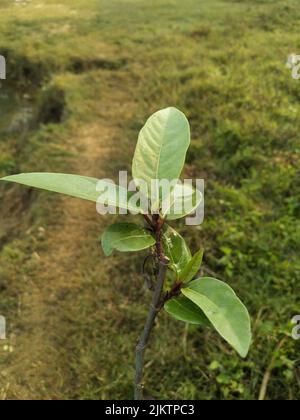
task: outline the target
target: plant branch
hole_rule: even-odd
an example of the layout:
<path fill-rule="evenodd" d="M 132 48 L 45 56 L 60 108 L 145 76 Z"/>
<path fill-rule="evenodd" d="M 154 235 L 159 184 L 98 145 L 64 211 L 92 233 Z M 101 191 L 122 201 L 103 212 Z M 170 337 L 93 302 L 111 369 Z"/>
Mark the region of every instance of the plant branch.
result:
<path fill-rule="evenodd" d="M 154 291 L 154 287 L 155 281 L 154 283 L 155 271 L 153 267 L 152 268 L 152 272 L 151 274 L 147 273 L 146 268 L 146 266 L 149 260 L 154 258 L 154 256 L 153 254 L 149 254 L 145 259 L 143 263 L 142 272 L 142 274 L 145 280 L 145 283 L 147 287 L 150 291 Z"/>
<path fill-rule="evenodd" d="M 158 313 L 161 308 L 161 298 L 169 260 L 164 256 L 162 242 L 162 228 L 165 221 L 158 216 L 153 218 L 152 226 L 156 237 L 156 255 L 158 263 L 158 271 L 157 280 L 147 318 L 144 329 L 136 348 L 136 359 L 135 363 L 136 371 L 135 375 L 134 392 L 135 400 L 143 400 L 143 386 L 142 381 L 143 377 L 144 359 L 145 350 Z"/>
<path fill-rule="evenodd" d="M 147 319 L 145 324 L 144 329 L 139 342 L 136 348 L 136 364 L 135 387 L 135 400 L 143 400 L 143 389 L 142 380 L 143 376 L 144 356 L 145 350 L 157 315 L 160 309 L 160 300 L 162 292 L 167 269 L 167 264 L 163 261 L 159 261 L 159 271 L 157 283 L 154 291 Z"/>
<path fill-rule="evenodd" d="M 156 240 L 156 252 L 158 260 L 158 261 L 162 261 L 165 260 L 164 251 L 163 253 L 162 234 L 162 229 L 165 222 L 163 218 L 162 220 L 158 215 L 154 215 L 153 217 L 154 229 Z"/>
<path fill-rule="evenodd" d="M 165 303 L 171 299 L 180 295 L 182 286 L 183 286 L 183 284 L 180 280 L 180 282 L 175 282 L 169 291 L 166 292 L 161 300 L 160 307 L 161 309 L 165 304 Z"/>
<path fill-rule="evenodd" d="M 149 215 L 145 214 L 143 216 L 145 220 L 151 228 L 152 230 L 153 228 L 153 224 L 151 218 L 150 219 Z"/>

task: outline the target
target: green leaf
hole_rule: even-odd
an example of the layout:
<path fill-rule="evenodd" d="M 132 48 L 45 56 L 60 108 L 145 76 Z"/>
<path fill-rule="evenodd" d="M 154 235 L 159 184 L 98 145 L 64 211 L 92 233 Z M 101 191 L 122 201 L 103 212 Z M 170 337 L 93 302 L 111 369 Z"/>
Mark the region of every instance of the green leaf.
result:
<path fill-rule="evenodd" d="M 190 260 L 191 258 L 191 254 L 189 249 L 185 241 L 181 235 L 169 226 L 165 226 L 162 238 L 163 245 L 163 249 L 165 254 L 170 260 L 170 268 L 174 270 L 177 274 L 177 277 L 180 277 L 180 273 Z"/>
<path fill-rule="evenodd" d="M 180 275 L 180 280 L 184 282 L 188 282 L 192 280 L 196 275 L 201 267 L 204 251 L 203 248 L 196 253 L 184 268 L 182 271 Z"/>
<path fill-rule="evenodd" d="M 168 314 L 169 314 L 174 318 L 181 321 L 192 324 L 197 324 L 209 326 L 210 324 L 207 318 L 201 309 L 190 300 L 184 296 L 180 296 L 170 300 L 165 303 L 164 308 Z"/>
<path fill-rule="evenodd" d="M 117 223 L 110 226 L 104 231 L 101 241 L 103 250 L 106 256 L 111 255 L 114 249 L 123 252 L 133 252 L 143 250 L 150 247 L 154 245 L 156 241 L 149 231 L 134 224 L 128 223 Z"/>
<path fill-rule="evenodd" d="M 22 184 L 27 186 L 64 194 L 70 196 L 104 204 L 134 211 L 140 213 L 140 209 L 136 206 L 129 204 L 129 200 L 132 194 L 128 194 L 127 190 L 109 182 L 83 176 L 69 174 L 51 173 L 27 173 L 23 174 L 13 175 L 0 179 L 0 180 Z"/>
<path fill-rule="evenodd" d="M 162 203 L 162 217 L 168 220 L 174 220 L 178 219 L 183 218 L 193 213 L 199 206 L 203 198 L 202 193 L 194 188 L 188 184 L 177 184 L 169 196 L 165 198 Z"/>
<path fill-rule="evenodd" d="M 198 306 L 205 314 L 209 320 L 222 337 L 239 353 L 241 357 L 246 357 L 248 353 L 251 341 L 251 333 L 250 318 L 247 310 L 231 288 L 225 283 L 216 279 L 206 277 L 190 282 L 186 287 L 181 290 L 184 295 Z"/>
<path fill-rule="evenodd" d="M 161 180 L 165 179 L 171 181 L 179 179 L 185 161 L 186 153 L 190 143 L 190 130 L 189 123 L 184 114 L 177 109 L 172 107 L 158 111 L 150 117 L 140 132 L 133 160 L 132 172 L 137 186 L 139 186 L 142 191 L 150 196 L 152 180 Z M 148 189 L 146 192 L 139 180 L 145 181 Z M 156 183 L 155 190 L 159 189 Z"/>

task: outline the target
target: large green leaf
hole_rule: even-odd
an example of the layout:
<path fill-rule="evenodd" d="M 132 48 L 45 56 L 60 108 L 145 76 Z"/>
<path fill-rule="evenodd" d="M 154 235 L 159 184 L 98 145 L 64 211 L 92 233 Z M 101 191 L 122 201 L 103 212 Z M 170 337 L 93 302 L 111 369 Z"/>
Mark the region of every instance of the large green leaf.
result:
<path fill-rule="evenodd" d="M 191 258 L 191 254 L 189 249 L 183 237 L 177 232 L 169 226 L 165 226 L 162 239 L 163 245 L 163 249 L 165 254 L 170 260 L 170 268 L 174 270 L 177 274 L 177 277 L 180 277 L 180 273 L 190 260 Z"/>
<path fill-rule="evenodd" d="M 195 189 L 189 184 L 177 184 L 175 187 L 167 197 L 165 197 L 162 203 L 162 216 L 170 220 L 174 220 L 182 218 L 188 216 L 196 210 L 200 204 L 203 198 L 203 196 L 201 192 Z"/>
<path fill-rule="evenodd" d="M 93 178 L 78 175 L 54 173 L 26 173 L 24 174 L 13 175 L 1 179 L 1 181 L 5 181 L 17 183 L 32 187 L 43 189 L 48 191 L 60 193 L 74 197 L 84 199 L 90 201 L 131 210 L 136 212 L 140 212 L 140 209 L 136 206 L 129 204 L 129 200 L 132 194 L 128 194 L 127 190 L 117 186 L 107 181 L 104 181 Z"/>
<path fill-rule="evenodd" d="M 251 333 L 250 318 L 247 310 L 231 288 L 225 283 L 216 279 L 207 277 L 192 281 L 186 287 L 181 290 L 184 295 L 198 306 L 205 314 L 215 328 L 219 333 L 242 357 L 246 357 L 248 353 L 251 341 Z"/>
<path fill-rule="evenodd" d="M 183 269 L 180 275 L 180 277 L 181 281 L 185 282 L 189 282 L 190 281 L 195 277 L 199 270 L 201 266 L 203 257 L 204 250 L 202 249 L 197 252 Z"/>
<path fill-rule="evenodd" d="M 137 185 L 145 193 L 157 193 L 157 183 L 155 187 L 155 192 L 151 191 L 151 180 L 161 180 L 165 179 L 171 181 L 179 179 L 185 160 L 187 150 L 190 143 L 190 130 L 189 123 L 184 114 L 177 109 L 172 107 L 158 111 L 150 117 L 140 132 L 134 156 L 132 170 L 133 176 Z M 149 191 L 145 191 L 139 180 L 145 181 Z"/>
<path fill-rule="evenodd" d="M 156 241 L 149 231 L 134 224 L 128 223 L 117 223 L 108 227 L 104 232 L 101 239 L 102 247 L 104 252 L 107 256 L 111 255 L 114 249 L 123 252 L 130 252 L 139 251 L 150 247 L 154 245 Z"/>
<path fill-rule="evenodd" d="M 164 308 L 172 317 L 176 319 L 187 323 L 194 324 L 206 325 L 206 326 L 210 325 L 209 321 L 201 309 L 189 299 L 184 296 L 180 296 L 175 298 L 171 299 L 165 303 Z"/>

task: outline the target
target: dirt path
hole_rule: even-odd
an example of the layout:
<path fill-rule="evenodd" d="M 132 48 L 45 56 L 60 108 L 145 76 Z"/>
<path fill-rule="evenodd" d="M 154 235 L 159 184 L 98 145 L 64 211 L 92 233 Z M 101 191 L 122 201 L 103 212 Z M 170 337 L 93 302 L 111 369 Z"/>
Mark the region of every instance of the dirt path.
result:
<path fill-rule="evenodd" d="M 23 399 L 50 398 L 60 398 L 64 393 L 64 389 L 71 387 L 74 376 L 69 366 L 66 371 L 65 360 L 67 349 L 62 348 L 68 339 L 74 326 L 66 313 L 66 304 L 72 309 L 69 295 L 75 295 L 82 292 L 87 275 L 97 271 L 102 279 L 102 290 L 110 286 L 103 272 L 109 269 L 109 262 L 101 263 L 100 245 L 96 242 L 106 221 L 96 214 L 95 204 L 74 199 L 64 198 L 55 210 L 60 217 L 58 223 L 41 233 L 45 236 L 46 244 L 36 255 L 39 267 L 37 274 L 30 280 L 30 284 L 25 284 L 20 301 L 21 334 L 15 339 L 14 348 L 10 365 L 5 372 L 5 385 L 2 389 L 2 399 L 11 398 Z M 118 139 L 121 135 L 121 131 L 113 117 L 116 97 L 105 109 L 105 115 L 97 123 L 84 126 L 75 137 L 70 138 L 67 147 L 75 152 L 76 157 L 72 163 L 72 172 L 101 178 L 107 176 L 105 169 L 111 157 L 118 153 Z M 118 90 L 117 104 L 121 104 L 128 109 L 131 105 L 128 94 Z M 91 245 L 95 248 L 91 257 Z M 87 273 L 83 270 L 87 266 Z M 61 357 L 63 351 L 65 357 Z"/>

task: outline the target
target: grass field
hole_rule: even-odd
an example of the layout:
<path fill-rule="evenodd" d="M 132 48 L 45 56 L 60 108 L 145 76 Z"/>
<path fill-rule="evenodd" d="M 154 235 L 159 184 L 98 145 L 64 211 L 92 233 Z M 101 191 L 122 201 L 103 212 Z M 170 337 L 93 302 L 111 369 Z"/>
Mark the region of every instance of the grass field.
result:
<path fill-rule="evenodd" d="M 2 0 L 0 6 L 0 54 L 7 57 L 7 80 L 0 82 L 0 176 L 25 171 L 52 171 L 71 172 L 98 177 L 115 177 L 122 168 L 129 170 L 138 132 L 148 116 L 159 108 L 176 105 L 190 118 L 193 138 L 185 174 L 206 180 L 205 223 L 196 229 L 182 225 L 180 230 L 194 251 L 202 245 L 205 249 L 203 273 L 213 274 L 233 286 L 250 310 L 253 326 L 254 338 L 249 357 L 241 361 L 213 331 L 184 326 L 161 313 L 147 356 L 146 394 L 156 399 L 258 399 L 300 399 L 300 342 L 291 338 L 291 318 L 300 312 L 300 118 L 300 81 L 293 79 L 285 64 L 290 53 L 300 53 L 299 31 L 300 13 L 298 0 L 88 0 L 33 0 L 21 2 Z M 5 399 L 131 399 L 134 368 L 134 348 L 143 325 L 150 296 L 143 287 L 140 256 L 117 255 L 104 260 L 98 238 L 109 220 L 98 216 L 92 204 L 17 187 L 0 185 L 0 314 L 7 317 L 8 339 L 0 344 L 0 398 Z"/>

